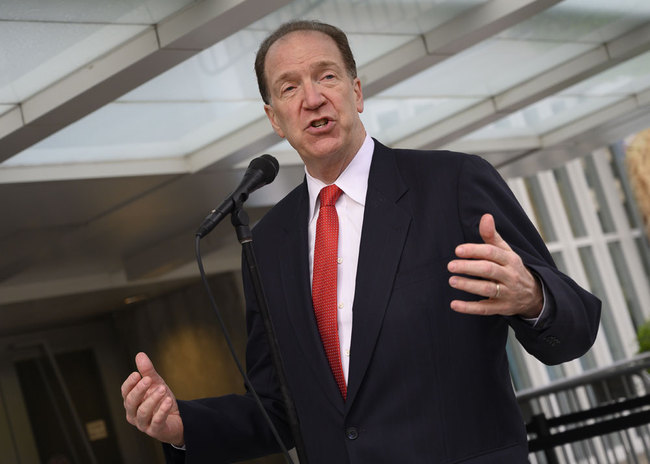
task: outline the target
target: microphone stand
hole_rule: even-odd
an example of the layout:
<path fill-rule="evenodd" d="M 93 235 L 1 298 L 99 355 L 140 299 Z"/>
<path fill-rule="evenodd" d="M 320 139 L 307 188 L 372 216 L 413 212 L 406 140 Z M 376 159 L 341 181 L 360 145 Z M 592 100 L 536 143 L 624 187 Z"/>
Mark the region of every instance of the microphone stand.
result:
<path fill-rule="evenodd" d="M 294 438 L 295 446 L 300 464 L 308 464 L 297 415 L 295 407 L 289 391 L 276 336 L 271 321 L 268 309 L 268 304 L 264 292 L 253 248 L 252 235 L 249 225 L 249 217 L 240 204 L 236 205 L 231 214 L 231 221 L 236 230 L 238 240 L 242 246 L 246 264 L 248 267 L 257 302 L 263 321 L 267 336 L 272 359 L 279 381 L 289 423 Z"/>

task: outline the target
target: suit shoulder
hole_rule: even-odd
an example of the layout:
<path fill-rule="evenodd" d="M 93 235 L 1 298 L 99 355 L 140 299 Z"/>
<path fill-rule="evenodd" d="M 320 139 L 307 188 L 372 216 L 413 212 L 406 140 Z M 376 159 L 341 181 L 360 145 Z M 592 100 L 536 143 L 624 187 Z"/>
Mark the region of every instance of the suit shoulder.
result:
<path fill-rule="evenodd" d="M 478 156 L 457 151 L 445 150 L 414 150 L 403 148 L 397 148 L 393 150 L 398 159 L 401 159 L 416 162 L 447 163 L 456 164 L 461 164 L 465 161 L 478 158 L 479 159 L 483 159 Z"/>
<path fill-rule="evenodd" d="M 460 152 L 445 150 L 422 150 L 400 149 L 394 149 L 395 158 L 400 170 L 423 170 L 449 174 L 454 173 L 471 166 L 481 169 L 485 169 L 494 170 L 493 166 L 487 161 L 479 156 Z"/>
<path fill-rule="evenodd" d="M 291 218 L 295 216 L 297 208 L 298 208 L 302 201 L 305 201 L 306 191 L 306 187 L 303 182 L 291 191 L 270 209 L 254 227 L 257 230 L 267 230 L 286 223 Z"/>

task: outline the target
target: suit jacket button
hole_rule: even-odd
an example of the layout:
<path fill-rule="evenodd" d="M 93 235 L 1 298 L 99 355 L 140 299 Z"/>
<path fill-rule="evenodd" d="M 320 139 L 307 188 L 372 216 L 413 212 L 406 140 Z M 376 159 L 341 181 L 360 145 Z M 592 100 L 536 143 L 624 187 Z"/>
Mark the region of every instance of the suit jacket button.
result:
<path fill-rule="evenodd" d="M 549 336 L 544 337 L 544 339 L 549 345 L 554 346 L 555 346 L 560 344 L 560 340 L 556 337 L 551 335 L 547 335 Z"/>
<path fill-rule="evenodd" d="M 358 437 L 358 431 L 356 427 L 347 427 L 345 433 L 346 431 L 346 437 L 350 440 L 356 440 Z"/>

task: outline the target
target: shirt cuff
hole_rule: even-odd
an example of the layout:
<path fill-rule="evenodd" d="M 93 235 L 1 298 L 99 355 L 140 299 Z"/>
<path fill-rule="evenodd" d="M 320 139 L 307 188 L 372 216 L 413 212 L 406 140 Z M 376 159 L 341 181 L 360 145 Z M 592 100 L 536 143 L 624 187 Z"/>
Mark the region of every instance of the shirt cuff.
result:
<path fill-rule="evenodd" d="M 549 300 L 547 296 L 547 292 L 546 288 L 542 279 L 537 276 L 537 274 L 531 271 L 536 280 L 540 282 L 542 290 L 543 305 L 542 309 L 540 313 L 537 317 L 533 318 L 527 318 L 521 317 L 521 319 L 530 324 L 534 327 L 537 326 L 538 322 L 543 319 L 543 317 L 547 311 L 547 303 Z"/>

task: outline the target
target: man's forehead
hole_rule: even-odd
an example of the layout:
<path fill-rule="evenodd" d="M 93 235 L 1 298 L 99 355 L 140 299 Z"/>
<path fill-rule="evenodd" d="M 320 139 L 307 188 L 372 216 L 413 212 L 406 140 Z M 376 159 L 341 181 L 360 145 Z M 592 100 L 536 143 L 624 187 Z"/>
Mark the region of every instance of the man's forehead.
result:
<path fill-rule="evenodd" d="M 336 59 L 340 59 L 341 56 L 336 43 L 333 38 L 323 32 L 310 30 L 301 30 L 297 31 L 293 31 L 281 37 L 272 44 L 267 53 L 267 57 L 276 54 L 283 56 L 291 55 L 291 52 L 299 53 L 300 46 L 306 38 L 312 39 L 317 39 L 320 47 L 324 50 L 331 51 L 336 54 Z M 301 49 L 300 52 L 306 51 Z"/>
<path fill-rule="evenodd" d="M 268 75 L 280 72 L 276 78 L 292 73 L 290 69 L 276 69 L 274 65 L 276 60 L 281 60 L 284 66 L 289 66 L 293 60 L 298 64 L 302 64 L 308 59 L 310 68 L 319 69 L 327 67 L 344 67 L 344 65 L 341 54 L 334 40 L 326 34 L 318 31 L 306 30 L 308 31 L 294 31 L 277 40 L 269 49 L 265 65 L 265 69 Z M 320 49 L 316 49 L 312 46 L 306 47 L 302 47 L 305 34 L 321 39 L 323 44 L 322 53 Z"/>

